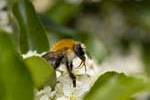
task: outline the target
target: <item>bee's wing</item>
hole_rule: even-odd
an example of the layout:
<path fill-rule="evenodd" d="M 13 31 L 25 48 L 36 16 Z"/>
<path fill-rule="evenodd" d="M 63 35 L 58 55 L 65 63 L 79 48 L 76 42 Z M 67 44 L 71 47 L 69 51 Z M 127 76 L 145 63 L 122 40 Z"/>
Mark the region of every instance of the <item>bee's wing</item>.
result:
<path fill-rule="evenodd" d="M 50 59 L 55 57 L 55 53 L 53 52 L 49 52 L 45 54 L 43 56 L 41 56 L 47 60 L 51 60 Z"/>
<path fill-rule="evenodd" d="M 64 58 L 64 56 L 62 52 L 56 52 L 58 53 L 53 52 L 49 52 L 45 54 L 42 56 L 44 58 L 51 63 L 54 67 L 55 68 L 59 67 L 60 63 L 61 63 L 63 58 Z"/>

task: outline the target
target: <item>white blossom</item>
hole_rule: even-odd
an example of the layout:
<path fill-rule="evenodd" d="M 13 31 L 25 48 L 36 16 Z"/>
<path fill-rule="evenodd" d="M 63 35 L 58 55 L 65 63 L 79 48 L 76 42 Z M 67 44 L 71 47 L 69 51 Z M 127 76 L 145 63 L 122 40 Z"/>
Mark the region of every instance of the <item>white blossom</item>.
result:
<path fill-rule="evenodd" d="M 42 56 L 42 54 L 38 54 L 37 51 L 28 51 L 27 53 L 22 55 L 22 56 L 24 59 L 32 56 Z"/>
<path fill-rule="evenodd" d="M 80 68 L 77 68 L 81 61 L 78 58 L 73 60 L 73 65 L 74 67 L 73 72 L 77 78 L 76 82 L 77 86 L 75 87 L 73 87 L 73 84 L 71 78 L 70 78 L 68 73 L 65 67 L 65 65 L 61 65 L 56 71 L 57 80 L 58 82 L 55 87 L 53 91 L 52 91 L 50 86 L 48 86 L 44 87 L 44 89 L 40 91 L 36 91 L 35 96 L 35 100 L 82 100 L 83 97 L 85 93 L 87 93 L 90 89 L 98 77 L 99 75 L 97 68 L 97 66 L 93 60 L 87 59 L 86 62 L 86 67 L 87 69 L 85 74 L 85 68 L 83 67 L 79 69 Z"/>

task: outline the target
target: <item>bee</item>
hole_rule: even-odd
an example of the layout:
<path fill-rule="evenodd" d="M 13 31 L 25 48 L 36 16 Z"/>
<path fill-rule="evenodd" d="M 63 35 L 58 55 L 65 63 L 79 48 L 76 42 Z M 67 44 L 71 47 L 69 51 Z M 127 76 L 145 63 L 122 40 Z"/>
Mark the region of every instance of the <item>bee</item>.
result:
<path fill-rule="evenodd" d="M 82 44 L 72 39 L 65 39 L 61 40 L 57 42 L 52 46 L 51 50 L 42 56 L 44 58 L 49 62 L 51 63 L 55 70 L 56 69 L 62 64 L 65 64 L 70 77 L 71 78 L 73 83 L 73 87 L 76 87 L 76 77 L 72 72 L 73 68 L 73 64 L 72 62 L 75 57 L 79 57 L 77 58 L 81 59 L 81 62 L 78 67 L 80 67 L 85 66 L 85 72 L 86 70 L 86 65 L 85 64 L 86 56 L 85 56 L 87 53 L 85 49 L 85 46 Z M 88 52 L 88 57 L 91 58 L 89 54 Z"/>

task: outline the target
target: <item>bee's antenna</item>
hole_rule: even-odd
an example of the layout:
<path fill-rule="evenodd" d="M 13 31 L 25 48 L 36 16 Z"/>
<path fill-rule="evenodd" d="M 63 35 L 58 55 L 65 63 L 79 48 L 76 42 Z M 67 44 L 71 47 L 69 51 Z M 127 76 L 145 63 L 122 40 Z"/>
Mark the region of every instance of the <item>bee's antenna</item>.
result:
<path fill-rule="evenodd" d="M 77 68 L 82 68 L 84 65 L 85 71 L 85 75 L 87 70 L 86 67 L 86 65 L 84 61 L 81 61 L 80 65 L 76 68 L 79 69 Z"/>
<path fill-rule="evenodd" d="M 83 64 L 83 61 L 82 60 L 78 67 L 77 67 L 77 69 L 80 68 L 83 66 L 82 64 Z M 81 66 L 82 65 L 82 66 Z"/>

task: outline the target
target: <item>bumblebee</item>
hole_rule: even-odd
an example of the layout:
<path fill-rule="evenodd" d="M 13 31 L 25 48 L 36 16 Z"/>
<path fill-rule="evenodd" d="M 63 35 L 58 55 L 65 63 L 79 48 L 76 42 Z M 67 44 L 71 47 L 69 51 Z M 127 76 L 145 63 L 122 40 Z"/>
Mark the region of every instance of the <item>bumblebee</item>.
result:
<path fill-rule="evenodd" d="M 42 56 L 44 58 L 53 65 L 54 69 L 57 69 L 61 64 L 65 64 L 70 77 L 72 79 L 73 83 L 73 87 L 76 87 L 76 76 L 72 73 L 73 67 L 72 60 L 76 57 L 80 58 L 81 60 L 81 64 L 80 62 L 79 67 L 82 67 L 83 65 L 85 66 L 85 70 L 86 70 L 85 59 L 86 61 L 86 56 L 85 56 L 86 54 L 85 47 L 83 46 L 84 45 L 74 40 L 70 39 L 64 39 L 62 40 L 61 40 L 57 42 L 52 46 L 51 50 Z"/>

